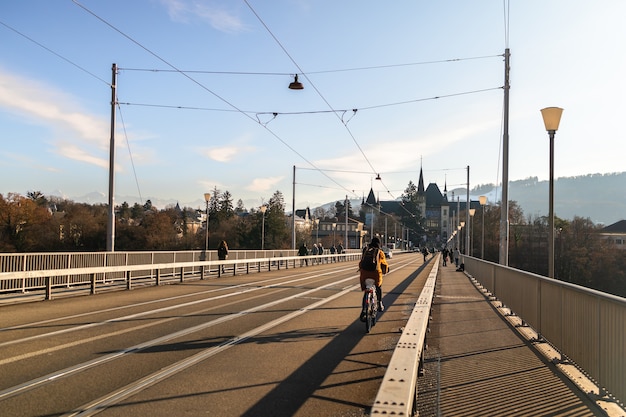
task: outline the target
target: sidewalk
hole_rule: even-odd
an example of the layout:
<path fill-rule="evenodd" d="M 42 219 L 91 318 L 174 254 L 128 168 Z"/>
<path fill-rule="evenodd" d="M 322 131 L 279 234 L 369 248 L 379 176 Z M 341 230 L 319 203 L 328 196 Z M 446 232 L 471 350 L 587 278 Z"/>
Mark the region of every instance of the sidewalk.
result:
<path fill-rule="evenodd" d="M 425 375 L 419 379 L 418 407 L 420 417 L 437 416 L 607 416 L 595 404 L 572 383 L 559 372 L 555 365 L 545 359 L 504 317 L 463 272 L 458 272 L 449 263 L 446 267 L 440 266 L 433 308 L 431 331 L 427 337 L 428 349 L 425 356 Z"/>

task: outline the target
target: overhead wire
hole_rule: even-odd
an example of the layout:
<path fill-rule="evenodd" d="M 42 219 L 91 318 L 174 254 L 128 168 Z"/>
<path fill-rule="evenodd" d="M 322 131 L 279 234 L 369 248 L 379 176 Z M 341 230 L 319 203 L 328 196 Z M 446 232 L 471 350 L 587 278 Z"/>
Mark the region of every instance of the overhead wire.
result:
<path fill-rule="evenodd" d="M 278 39 L 256 11 L 250 4 L 248 0 L 244 0 L 244 2 L 259 21 L 287 56 L 304 76 L 319 96 L 332 111 L 333 108 L 325 97 L 310 79 L 291 55 Z M 338 117 L 342 124 L 345 128 L 367 163 L 372 170 L 372 173 L 377 174 L 372 164 L 346 123 L 344 123 L 340 117 Z"/>
<path fill-rule="evenodd" d="M 140 202 L 143 206 L 143 200 L 136 170 L 130 146 L 130 141 L 128 140 L 128 136 L 127 132 L 126 127 L 119 103 L 117 103 L 117 97 L 116 99 L 116 103 L 122 124 L 123 130 L 131 164 L 135 181 L 137 188 L 139 196 Z"/>
<path fill-rule="evenodd" d="M 500 57 L 501 53 L 497 55 L 487 55 L 474 57 L 456 58 L 441 60 L 427 61 L 408 63 L 391 64 L 374 66 L 335 69 L 301 72 L 298 74 L 308 75 L 360 71 L 401 67 L 423 65 L 427 65 L 440 63 L 459 62 L 469 60 L 473 60 Z M 272 72 L 256 72 L 234 71 L 197 70 L 179 70 L 186 73 L 207 74 L 230 75 L 256 75 L 279 76 L 290 76 L 294 73 Z M 122 68 L 128 71 L 153 72 L 166 72 L 177 73 L 178 71 L 170 69 L 129 68 Z"/>
<path fill-rule="evenodd" d="M 268 26 L 247 0 L 243 0 L 253 14 L 291 61 L 299 71 L 307 80 L 319 96 L 334 113 L 339 119 L 359 151 L 371 169 L 373 174 L 375 174 L 389 195 L 395 198 L 389 189 L 380 178 L 379 173 L 374 167 L 356 138 L 354 134 L 349 127 L 348 123 L 352 118 L 346 121 L 343 119 L 343 115 L 340 117 L 325 97 L 308 76 L 307 74 L 313 74 L 310 72 L 308 73 L 303 70 Z M 372 69 L 376 67 L 365 67 L 364 69 Z M 356 109 L 354 109 L 354 114 L 356 114 Z"/>
<path fill-rule="evenodd" d="M 449 94 L 390 103 L 381 104 L 357 108 L 347 109 L 323 110 L 302 111 L 292 112 L 264 111 L 259 111 L 232 109 L 206 108 L 201 107 L 177 105 L 154 104 L 144 103 L 120 102 L 120 104 L 131 106 L 156 107 L 189 110 L 214 111 L 219 112 L 239 112 L 251 115 L 272 115 L 276 116 L 281 115 L 325 114 L 330 113 L 340 113 L 344 114 L 350 112 L 356 113 L 357 111 L 372 110 L 387 107 L 411 104 L 421 102 L 465 95 L 482 93 L 502 89 L 503 86 L 457 93 L 453 93 Z M 342 123 L 348 123 L 351 118 L 345 121 L 342 115 Z"/>
<path fill-rule="evenodd" d="M 94 78 L 102 82 L 111 88 L 111 83 L 105 80 L 81 66 L 72 61 L 64 56 L 54 51 L 48 47 L 30 37 L 7 24 L 1 21 L 0 20 L 0 24 L 31 42 L 35 44 L 43 49 L 59 58 L 89 75 Z"/>
<path fill-rule="evenodd" d="M 359 109 L 346 109 L 338 110 L 333 108 L 311 81 L 306 78 L 331 110 L 325 110 L 302 112 L 250 112 L 242 110 L 222 97 L 218 95 L 198 81 L 185 73 L 247 74 L 268 75 L 286 75 L 282 73 L 253 73 L 226 71 L 183 71 L 167 61 L 102 18 L 81 4 L 76 0 L 72 0 L 75 4 L 144 50 L 171 68 L 171 70 L 164 70 L 128 68 L 120 68 L 120 70 L 133 71 L 172 72 L 181 74 L 232 108 L 233 109 L 211 109 L 196 107 L 159 105 L 138 103 L 117 102 L 118 108 L 122 105 L 132 105 L 184 109 L 239 112 L 250 118 L 253 113 L 258 123 L 293 152 L 300 157 L 310 165 L 344 190 L 354 192 L 343 186 L 324 172 L 287 143 L 273 131 L 267 128 L 267 124 L 278 115 L 293 114 L 334 113 L 345 127 L 352 139 L 363 155 L 374 174 L 378 174 L 360 146 L 347 124 L 354 116 L 358 110 L 367 110 L 384 107 L 413 103 L 423 101 L 468 94 L 478 93 L 497 89 L 501 87 L 465 92 L 393 103 L 384 104 L 366 107 Z M 307 74 L 314 74 L 334 72 L 364 70 L 436 63 L 489 58 L 494 56 L 486 56 L 450 59 L 445 60 L 375 66 L 310 72 Z M 1 21 L 2 25 L 61 59 L 107 85 L 111 86 L 109 82 L 103 79 L 65 57 Z M 287 55 L 305 77 L 307 73 L 303 71 L 246 0 L 248 6 Z M 270 114 L 274 117 L 266 122 L 262 122 L 258 116 L 264 114 Z M 131 162 L 138 188 L 139 186 L 131 152 Z M 354 114 L 348 120 L 344 120 L 344 115 L 351 110 Z M 393 195 L 386 185 L 381 181 L 387 192 L 393 197 Z M 130 151 L 127 134 L 124 126 L 127 144 Z M 507 30 L 507 44 L 508 42 L 508 28 Z M 340 117 L 337 113 L 344 113 Z"/>
<path fill-rule="evenodd" d="M 239 112 L 250 119 L 256 122 L 255 118 L 244 112 L 238 107 L 197 80 L 184 72 L 168 61 L 121 30 L 98 15 L 76 0 L 72 0 L 76 5 L 134 44 L 166 65 L 221 101 Z M 315 167 L 316 165 L 290 145 L 286 141 L 273 131 L 267 127 L 267 125 L 260 124 L 267 132 L 310 165 Z M 344 190 L 349 191 L 334 179 L 326 175 L 328 179 L 344 189 Z"/>

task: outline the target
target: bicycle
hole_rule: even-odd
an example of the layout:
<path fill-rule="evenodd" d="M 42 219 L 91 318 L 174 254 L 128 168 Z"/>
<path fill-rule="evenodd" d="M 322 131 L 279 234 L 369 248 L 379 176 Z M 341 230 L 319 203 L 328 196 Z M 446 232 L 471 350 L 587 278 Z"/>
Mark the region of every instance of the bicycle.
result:
<path fill-rule="evenodd" d="M 376 323 L 378 308 L 378 301 L 377 299 L 375 281 L 372 279 L 366 279 L 362 307 L 361 320 L 365 322 L 366 332 L 369 333 L 371 329 Z"/>

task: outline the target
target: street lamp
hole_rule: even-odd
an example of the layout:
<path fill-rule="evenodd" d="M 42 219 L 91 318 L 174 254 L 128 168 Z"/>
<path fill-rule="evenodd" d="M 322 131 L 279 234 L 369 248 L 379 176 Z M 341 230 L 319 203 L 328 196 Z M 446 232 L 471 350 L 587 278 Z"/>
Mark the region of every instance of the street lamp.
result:
<path fill-rule="evenodd" d="M 482 208 L 482 228 L 481 249 L 481 259 L 484 259 L 484 216 L 485 206 L 487 201 L 487 197 L 485 196 L 480 196 L 479 199 L 480 204 Z"/>
<path fill-rule="evenodd" d="M 464 240 L 462 235 L 463 231 L 464 231 L 466 235 L 468 230 L 464 229 L 465 223 L 465 221 L 460 221 L 460 230 L 459 228 L 460 240 L 459 249 L 461 254 L 465 253 L 466 251 L 461 250 Z"/>
<path fill-rule="evenodd" d="M 260 208 L 260 210 L 262 214 L 262 235 L 261 250 L 264 250 L 264 225 L 265 213 L 267 210 L 267 205 L 262 205 Z"/>
<path fill-rule="evenodd" d="M 556 107 L 548 107 L 541 110 L 542 115 L 545 127 L 549 135 L 550 143 L 549 194 L 549 219 L 548 256 L 549 260 L 548 273 L 548 277 L 554 278 L 554 139 L 555 133 L 558 129 L 563 109 Z"/>
<path fill-rule="evenodd" d="M 335 234 L 337 223 L 332 223 L 333 233 L 333 241 L 331 246 L 333 246 L 335 243 Z"/>
<path fill-rule="evenodd" d="M 316 238 L 315 242 L 317 243 L 319 240 L 319 226 L 320 220 L 321 219 L 317 218 L 314 220 L 316 227 Z"/>
<path fill-rule="evenodd" d="M 474 257 L 473 250 L 473 246 L 474 242 L 473 235 L 474 232 L 473 227 L 473 218 L 476 209 L 472 208 L 470 210 L 469 208 L 470 220 L 470 226 L 469 230 L 470 234 L 469 233 L 470 239 L 470 255 Z"/>
<path fill-rule="evenodd" d="M 206 204 L 206 216 L 205 241 L 205 257 L 208 250 L 209 244 L 209 203 L 211 198 L 211 194 L 209 193 L 204 193 L 204 197 Z"/>

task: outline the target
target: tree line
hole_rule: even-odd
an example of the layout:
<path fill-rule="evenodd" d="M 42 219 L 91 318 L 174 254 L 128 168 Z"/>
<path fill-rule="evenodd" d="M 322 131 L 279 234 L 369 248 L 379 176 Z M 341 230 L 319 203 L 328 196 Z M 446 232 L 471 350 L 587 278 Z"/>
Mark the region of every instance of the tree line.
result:
<path fill-rule="evenodd" d="M 560 280 L 620 296 L 626 298 L 626 251 L 620 250 L 599 235 L 602 226 L 594 224 L 589 218 L 575 217 L 571 220 L 562 219 L 555 215 L 554 228 L 555 226 L 554 278 Z M 548 276 L 548 248 L 549 220 L 547 216 L 525 217 L 523 211 L 513 200 L 509 205 L 509 256 L 508 263 L 510 267 L 534 273 L 544 276 Z M 477 210 L 472 220 L 470 254 L 475 257 L 481 258 L 483 249 L 481 240 L 484 226 L 484 259 L 495 263 L 499 263 L 500 233 L 500 205 L 485 206 L 484 225 L 482 219 L 482 210 Z"/>
<path fill-rule="evenodd" d="M 28 192 L 26 196 L 10 192 L 6 197 L 0 194 L 0 252 L 35 252 L 106 251 L 106 233 L 108 218 L 108 205 L 79 203 L 56 197 L 46 197 L 40 192 Z M 556 217 L 555 222 L 555 278 L 621 296 L 626 296 L 626 253 L 616 249 L 598 235 L 599 227 L 589 219 L 577 217 L 570 221 Z M 149 200 L 142 204 L 129 205 L 125 202 L 116 207 L 115 249 L 121 251 L 180 250 L 202 250 L 206 244 L 206 210 L 174 206 L 159 210 Z M 246 209 L 240 199 L 234 205 L 231 193 L 214 189 L 208 207 L 209 249 L 215 249 L 221 240 L 226 240 L 231 249 L 260 249 L 263 234 L 265 249 L 290 249 L 292 244 L 291 226 L 285 213 L 284 196 L 277 190 L 265 205 L 267 209 L 264 214 L 259 208 Z M 509 266 L 546 276 L 548 271 L 548 217 L 525 217 L 523 211 L 514 200 L 509 205 L 510 234 L 509 243 Z M 499 258 L 500 232 L 500 205 L 484 206 L 484 224 L 482 210 L 478 210 L 472 218 L 470 230 L 470 254 L 497 263 Z M 409 239 L 415 243 L 423 241 L 425 219 L 419 211 L 417 203 L 417 188 L 410 182 L 402 195 L 399 209 L 394 213 L 380 213 L 375 217 L 374 234 L 381 234 L 395 222 L 410 230 Z M 339 201 L 327 210 L 321 207 L 314 209 L 312 217 L 342 222 L 346 216 L 365 222 L 367 207 L 362 205 L 356 215 L 349 201 Z M 302 242 L 312 242 L 312 229 L 296 231 L 297 246 Z M 429 247 L 440 247 L 443 242 L 427 235 Z M 464 254 L 465 237 L 459 241 Z"/>
<path fill-rule="evenodd" d="M 108 219 L 108 205 L 80 203 L 56 197 L 46 197 L 40 192 L 29 192 L 24 196 L 10 192 L 6 197 L 0 194 L 0 252 L 95 251 L 106 250 L 106 235 Z M 148 200 L 143 204 L 136 203 L 131 206 L 125 202 L 115 208 L 115 249 L 120 251 L 159 250 L 193 250 L 204 249 L 206 244 L 206 211 L 188 207 L 170 206 L 159 210 Z M 221 240 L 226 240 L 231 247 L 241 249 L 260 249 L 263 223 L 265 227 L 265 247 L 270 248 L 290 248 L 291 236 L 285 220 L 284 197 L 277 190 L 265 205 L 267 209 L 264 214 L 258 209 L 247 210 L 240 199 L 234 207 L 232 195 L 227 191 L 223 193 L 215 189 L 210 200 L 208 210 L 209 249 L 214 249 Z"/>

